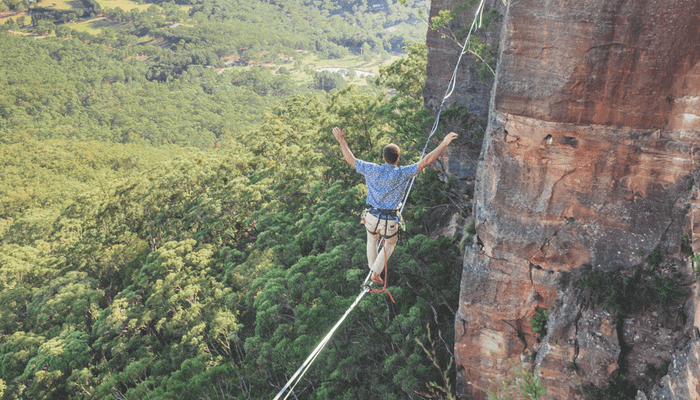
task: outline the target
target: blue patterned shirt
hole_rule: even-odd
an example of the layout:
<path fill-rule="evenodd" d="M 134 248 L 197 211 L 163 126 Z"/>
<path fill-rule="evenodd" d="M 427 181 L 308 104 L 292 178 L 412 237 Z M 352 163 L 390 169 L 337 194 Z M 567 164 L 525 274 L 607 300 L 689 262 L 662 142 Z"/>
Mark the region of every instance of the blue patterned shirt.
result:
<path fill-rule="evenodd" d="M 410 179 L 418 174 L 418 163 L 401 167 L 388 164 L 378 164 L 367 162 L 357 159 L 355 163 L 355 171 L 365 176 L 367 188 L 367 198 L 366 203 L 376 208 L 385 209 L 397 209 L 402 199 Z"/>

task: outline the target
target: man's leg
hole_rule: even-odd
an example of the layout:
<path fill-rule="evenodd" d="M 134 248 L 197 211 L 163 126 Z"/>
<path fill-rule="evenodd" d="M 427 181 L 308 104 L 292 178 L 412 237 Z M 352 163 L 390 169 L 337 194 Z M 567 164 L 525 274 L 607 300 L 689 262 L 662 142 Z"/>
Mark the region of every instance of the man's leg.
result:
<path fill-rule="evenodd" d="M 377 249 L 380 236 L 376 233 L 372 234 L 377 228 L 378 219 L 373 215 L 368 213 L 365 217 L 365 227 L 367 231 L 367 253 L 368 265 L 371 270 L 377 256 Z M 380 269 L 377 273 L 381 273 Z"/>
<path fill-rule="evenodd" d="M 379 275 L 384 270 L 385 264 L 393 253 L 396 243 L 398 239 L 398 235 L 389 239 L 385 239 L 381 250 L 377 256 L 371 269 Z"/>
<path fill-rule="evenodd" d="M 399 227 L 397 222 L 393 220 L 380 220 L 379 225 L 378 232 L 386 236 L 392 236 L 388 239 L 385 239 L 381 250 L 375 259 L 370 269 L 379 275 L 384 270 L 385 266 L 393 252 L 398 238 L 397 232 Z"/>
<path fill-rule="evenodd" d="M 376 234 L 372 235 L 368 230 L 367 235 L 367 253 L 368 265 L 371 270 L 373 265 L 374 265 L 377 258 L 377 249 L 380 235 Z M 381 273 L 381 270 L 374 272 Z"/>

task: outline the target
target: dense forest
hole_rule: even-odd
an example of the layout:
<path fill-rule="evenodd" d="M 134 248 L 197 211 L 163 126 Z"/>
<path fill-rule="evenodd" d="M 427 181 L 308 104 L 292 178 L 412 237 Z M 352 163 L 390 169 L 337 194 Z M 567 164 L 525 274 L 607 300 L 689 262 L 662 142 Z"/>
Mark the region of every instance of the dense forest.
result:
<path fill-rule="evenodd" d="M 85 0 L 80 8 L 59 9 L 46 4 L 7 0 L 0 4 L 0 15 L 11 15 L 0 32 L 0 232 L 0 399 L 271 399 L 357 295 L 366 273 L 365 233 L 359 223 L 365 192 L 362 178 L 346 165 L 330 132 L 332 126 L 346 126 L 350 145 L 358 157 L 379 163 L 381 146 L 392 141 L 403 147 L 405 162 L 417 161 L 432 119 L 422 107 L 421 91 L 425 77 L 426 45 L 409 44 L 387 27 L 405 24 L 418 17 L 413 3 L 353 1 L 202 1 L 157 2 L 142 10 L 125 11 Z M 456 181 L 438 179 L 438 171 L 426 170 L 417 182 L 403 216 L 409 221 L 390 264 L 389 281 L 395 304 L 385 295 L 369 295 L 362 301 L 294 392 L 301 399 L 432 398 L 455 372 L 449 370 L 461 268 L 458 241 L 434 234 L 439 222 L 456 213 L 465 218 Z M 340 75 L 317 73 L 301 57 L 310 52 L 326 59 L 361 55 L 380 60 L 402 48 L 406 55 L 383 68 L 363 86 L 349 85 Z M 73 29 L 86 21 L 101 29 L 92 33 Z"/>
<path fill-rule="evenodd" d="M 336 76 L 329 85 L 322 75 L 303 65 L 300 55 L 311 51 L 323 58 L 337 58 L 349 54 L 355 48 L 366 55 L 384 54 L 403 42 L 383 26 L 397 21 L 369 17 L 353 23 L 336 23 L 327 11 L 292 1 L 280 2 L 276 5 L 246 1 L 211 1 L 190 5 L 189 14 L 173 3 L 153 5 L 143 12 L 134 9 L 127 13 L 118 8 L 104 10 L 99 19 L 89 23 L 107 27 L 98 36 L 69 28 L 70 22 L 59 25 L 45 19 L 61 10 L 30 9 L 30 25 L 24 17 L 8 18 L 2 28 L 16 35 L 6 36 L 1 43 L 3 92 L 0 105 L 2 137 L 27 134 L 36 138 L 73 138 L 131 142 L 145 141 L 157 145 L 167 143 L 205 148 L 212 147 L 218 138 L 236 132 L 244 132 L 261 123 L 263 110 L 279 104 L 287 96 L 304 93 L 308 87 L 331 90 L 343 84 Z M 313 77 L 313 84 L 299 86 L 290 73 L 291 69 L 304 70 Z M 52 36 L 28 43 L 26 34 Z M 281 66 L 275 70 L 260 65 L 270 63 Z M 395 12 L 411 20 L 411 14 Z M 227 65 L 248 67 L 223 69 Z"/>

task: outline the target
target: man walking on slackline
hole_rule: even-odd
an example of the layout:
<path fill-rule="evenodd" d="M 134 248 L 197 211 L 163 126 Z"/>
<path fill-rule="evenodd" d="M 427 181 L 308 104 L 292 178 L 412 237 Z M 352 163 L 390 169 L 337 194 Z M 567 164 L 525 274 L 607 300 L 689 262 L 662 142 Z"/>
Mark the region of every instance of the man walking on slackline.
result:
<path fill-rule="evenodd" d="M 381 274 L 385 267 L 386 262 L 393 252 L 398 236 L 399 223 L 397 214 L 406 187 L 411 178 L 415 176 L 423 169 L 434 162 L 457 136 L 454 132 L 449 133 L 443 140 L 438 147 L 427 155 L 417 163 L 411 165 L 399 167 L 400 151 L 399 147 L 393 143 L 384 147 L 382 156 L 385 163 L 380 165 L 363 161 L 355 158 L 348 146 L 345 139 L 345 129 L 334 127 L 331 132 L 339 143 L 344 158 L 359 173 L 365 176 L 367 188 L 367 198 L 366 202 L 369 207 L 362 213 L 362 221 L 367 231 L 367 255 L 369 268 L 372 272 L 371 277 L 373 282 L 383 284 Z M 378 242 L 382 236 L 385 240 L 382 250 L 377 254 Z"/>

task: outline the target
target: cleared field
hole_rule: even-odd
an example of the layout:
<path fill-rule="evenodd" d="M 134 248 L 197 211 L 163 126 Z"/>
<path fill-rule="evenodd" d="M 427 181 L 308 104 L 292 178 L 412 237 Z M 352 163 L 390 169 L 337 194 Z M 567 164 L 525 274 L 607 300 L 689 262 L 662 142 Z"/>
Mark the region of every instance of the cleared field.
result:
<path fill-rule="evenodd" d="M 378 55 L 374 55 L 370 61 L 365 61 L 361 55 L 352 55 L 342 59 L 328 60 L 318 58 L 314 56 L 311 62 L 316 65 L 316 68 L 333 67 L 352 68 L 378 74 L 380 66 L 387 65 L 403 57 L 401 56 L 392 54 L 388 60 L 381 60 Z"/>
<path fill-rule="evenodd" d="M 120 24 L 111 22 L 102 17 L 98 17 L 89 20 L 66 24 L 69 28 L 82 32 L 86 32 L 95 35 L 101 33 L 104 28 L 121 25 Z M 140 11 L 145 11 L 154 4 L 140 4 L 130 0 L 98 0 L 98 2 L 103 9 L 108 8 L 114 9 L 119 8 L 127 12 L 136 9 Z M 58 0 L 70 5 L 72 4 L 79 8 L 79 4 L 74 0 Z M 192 6 L 181 6 L 182 9 L 187 12 Z M 60 4 L 57 2 L 57 9 Z M 147 42 L 151 38 L 147 38 Z"/>
<path fill-rule="evenodd" d="M 153 4 L 139 4 L 133 1 L 127 0 L 98 0 L 98 2 L 102 8 L 110 8 L 114 9 L 116 8 L 120 8 L 125 11 L 129 11 L 133 9 L 137 9 L 140 11 L 144 11 Z"/>
<path fill-rule="evenodd" d="M 4 13 L 0 13 L 0 23 L 4 24 L 7 20 L 12 19 L 16 20 L 21 16 L 25 16 L 27 12 L 2 12 Z"/>
<path fill-rule="evenodd" d="M 44 7 L 48 7 L 62 10 L 66 10 L 76 8 L 81 8 L 79 2 L 72 0 L 45 0 L 37 5 Z"/>
<path fill-rule="evenodd" d="M 358 55 L 353 55 L 340 59 L 329 60 L 319 59 L 314 55 L 306 57 L 303 61 L 304 65 L 308 65 L 311 69 L 316 70 L 323 68 L 351 68 L 372 73 L 375 77 L 379 75 L 379 67 L 388 65 L 403 57 L 398 55 L 391 55 L 389 60 L 381 60 L 379 56 L 375 55 L 373 59 L 368 62 L 364 60 L 362 56 Z M 302 71 L 295 71 L 291 74 L 299 81 L 311 81 L 312 77 Z M 353 80 L 345 79 L 350 83 L 360 86 L 367 85 L 367 77 L 356 76 Z"/>
<path fill-rule="evenodd" d="M 100 21 L 107 21 L 101 17 L 85 21 L 70 23 L 64 25 L 74 30 L 80 32 L 86 32 L 91 34 L 96 35 L 102 32 L 102 27 L 94 25 Z"/>
<path fill-rule="evenodd" d="M 106 8 L 120 8 L 125 11 L 129 11 L 133 9 L 137 9 L 140 11 L 144 11 L 154 4 L 145 3 L 147 4 L 140 4 L 134 1 L 130 0 L 97 0 L 97 1 L 103 9 Z M 189 12 L 192 6 L 187 6 L 181 5 L 179 6 L 184 12 Z"/>
<path fill-rule="evenodd" d="M 67 10 L 75 8 L 82 8 L 79 1 L 73 0 L 44 0 L 35 4 L 40 7 L 54 8 L 60 10 Z M 28 23 L 30 21 L 30 17 L 26 11 L 19 12 L 13 11 L 8 11 L 0 13 L 0 23 L 5 23 L 9 19 L 14 19 L 16 22 L 19 17 L 24 16 Z"/>
<path fill-rule="evenodd" d="M 381 60 L 378 55 L 368 62 L 363 59 L 361 55 L 350 55 L 342 59 L 336 59 L 330 60 L 322 59 L 313 54 L 299 54 L 301 65 L 299 68 L 295 68 L 293 63 L 283 63 L 279 64 L 267 63 L 252 64 L 247 66 L 232 66 L 220 69 L 219 71 L 230 69 L 246 70 L 251 68 L 255 65 L 261 66 L 269 69 L 274 72 L 283 67 L 289 70 L 290 75 L 293 80 L 300 84 L 311 84 L 313 81 L 313 71 L 327 68 L 354 69 L 358 71 L 371 72 L 375 77 L 379 75 L 379 67 L 388 65 L 397 60 L 403 57 L 403 55 L 391 55 L 388 60 Z M 357 76 L 351 80 L 345 77 L 345 80 L 350 84 L 361 86 L 367 85 L 367 76 Z"/>

